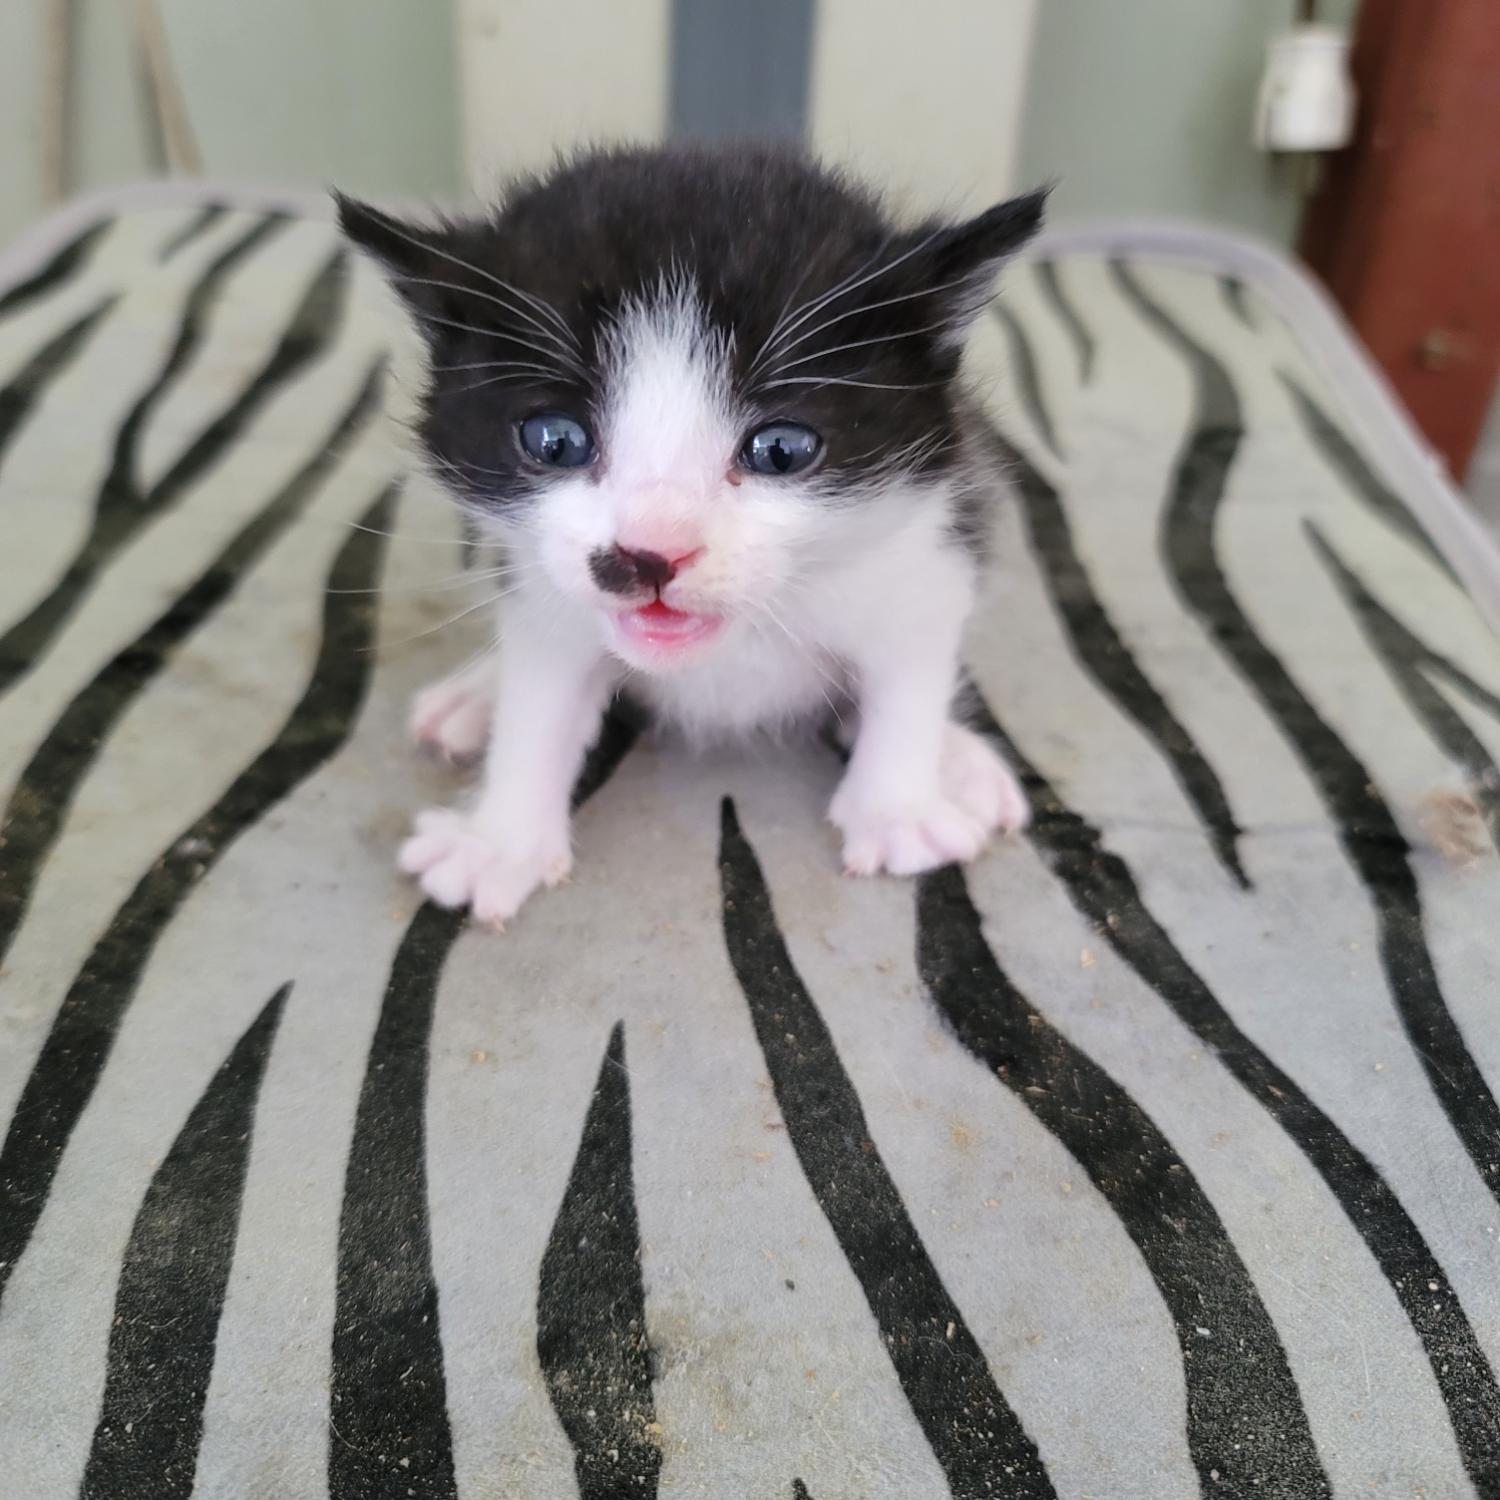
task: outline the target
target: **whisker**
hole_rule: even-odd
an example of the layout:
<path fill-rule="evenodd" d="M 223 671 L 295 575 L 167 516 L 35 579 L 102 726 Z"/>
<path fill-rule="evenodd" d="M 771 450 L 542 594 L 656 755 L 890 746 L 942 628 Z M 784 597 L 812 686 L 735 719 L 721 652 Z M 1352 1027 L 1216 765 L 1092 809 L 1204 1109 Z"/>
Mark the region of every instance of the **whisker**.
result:
<path fill-rule="evenodd" d="M 458 575 L 452 578 L 432 582 L 396 586 L 356 588 L 332 588 L 323 590 L 326 594 L 341 595 L 366 595 L 399 596 L 422 595 L 457 591 L 465 587 L 507 576 L 505 569 L 476 571 L 473 575 Z"/>
<path fill-rule="evenodd" d="M 519 317 L 560 350 L 565 357 L 572 360 L 578 351 L 576 342 L 569 329 L 569 340 L 565 341 L 553 330 L 539 323 L 507 300 L 478 289 L 431 278 L 403 276 L 402 281 L 404 285 L 423 286 L 450 291 L 494 304 Z M 507 337 L 497 333 L 495 337 Z"/>
<path fill-rule="evenodd" d="M 777 361 L 776 370 L 781 371 L 795 368 L 838 353 L 885 343 L 951 327 L 947 320 L 940 320 L 915 328 L 848 342 L 802 356 L 785 363 Z"/>
<path fill-rule="evenodd" d="M 535 381 L 538 377 L 551 377 L 554 373 L 547 368 L 520 362 L 513 362 L 509 368 L 509 372 L 490 376 L 448 389 L 444 394 L 465 394 L 498 383 L 519 380 Z"/>
<path fill-rule="evenodd" d="M 812 649 L 791 630 L 765 599 L 758 599 L 754 606 L 758 611 L 763 612 L 770 621 L 780 629 L 794 650 L 798 652 L 821 680 L 819 690 L 837 722 L 842 725 L 843 721 L 833 697 L 829 693 L 828 688 L 832 687 L 842 693 L 844 685 L 836 680 L 818 660 Z"/>
<path fill-rule="evenodd" d="M 921 297 L 930 296 L 972 284 L 972 277 L 959 277 L 944 283 L 858 306 L 835 315 L 801 334 L 795 339 L 782 347 L 778 354 L 778 359 L 840 322 L 865 313 L 911 301 Z"/>
<path fill-rule="evenodd" d="M 401 240 L 462 268 L 501 288 L 552 321 L 556 326 L 576 347 L 577 341 L 571 328 L 552 305 L 474 264 L 423 239 L 404 231 L 392 223 L 386 223 L 385 230 Z M 528 321 L 533 321 L 524 313 L 517 313 Z"/>
<path fill-rule="evenodd" d="M 942 381 L 911 383 L 890 383 L 866 381 L 842 377 L 792 376 L 760 383 L 756 390 L 770 390 L 786 386 L 801 385 L 854 387 L 859 388 L 905 391 L 931 389 L 944 385 Z"/>
<path fill-rule="evenodd" d="M 392 650 L 431 636 L 488 607 L 494 606 L 517 591 L 513 588 L 492 595 L 488 595 L 483 599 L 435 625 L 395 641 L 383 644 Z M 370 646 L 365 650 L 374 651 L 381 648 L 377 646 Z"/>
<path fill-rule="evenodd" d="M 897 470 L 917 467 L 928 458 L 953 446 L 953 440 L 946 434 L 938 433 L 925 435 L 900 446 L 889 454 L 885 461 L 888 469 Z M 881 445 L 876 445 L 841 461 L 846 464 L 856 464 L 881 452 Z"/>
<path fill-rule="evenodd" d="M 513 472 L 489 467 L 468 459 L 452 460 L 440 455 L 432 454 L 433 461 L 441 464 L 452 472 L 461 474 L 464 469 L 501 478 L 511 478 Z"/>
<path fill-rule="evenodd" d="M 460 373 L 508 367 L 510 361 L 483 360 L 450 365 L 430 365 L 425 367 L 428 374 L 447 373 Z"/>
<path fill-rule="evenodd" d="M 875 263 L 891 244 L 891 237 L 887 236 L 867 258 L 850 273 L 825 292 L 810 298 L 796 309 L 792 320 L 780 318 L 777 325 L 758 351 L 751 371 L 758 367 L 763 357 L 773 349 L 779 337 L 791 332 L 804 320 L 828 304 L 830 300 L 839 295 Z"/>
<path fill-rule="evenodd" d="M 352 529 L 403 543 L 418 543 L 453 547 L 458 539 L 454 537 L 428 537 L 384 530 L 353 521 L 347 521 L 343 523 Z"/>
<path fill-rule="evenodd" d="M 943 232 L 940 225 L 916 244 L 896 257 L 864 275 L 853 273 L 858 279 L 851 280 L 847 278 L 828 292 L 808 304 L 779 335 L 777 343 L 838 298 L 857 290 L 899 266 L 930 245 Z M 758 368 L 762 358 L 772 352 L 776 344 L 769 340 L 758 353 L 753 368 Z M 889 239 L 880 248 L 889 244 Z"/>
<path fill-rule="evenodd" d="M 508 337 L 492 329 L 418 310 L 415 315 L 423 322 L 435 326 L 473 334 L 478 337 L 489 339 L 502 339 Z M 559 373 L 569 370 L 581 375 L 585 372 L 575 359 L 566 366 L 559 363 L 557 368 Z"/>
<path fill-rule="evenodd" d="M 814 262 L 809 258 L 788 294 L 769 333 L 756 353 L 757 358 L 766 345 L 780 333 L 788 317 L 793 311 L 794 299 L 811 272 Z"/>

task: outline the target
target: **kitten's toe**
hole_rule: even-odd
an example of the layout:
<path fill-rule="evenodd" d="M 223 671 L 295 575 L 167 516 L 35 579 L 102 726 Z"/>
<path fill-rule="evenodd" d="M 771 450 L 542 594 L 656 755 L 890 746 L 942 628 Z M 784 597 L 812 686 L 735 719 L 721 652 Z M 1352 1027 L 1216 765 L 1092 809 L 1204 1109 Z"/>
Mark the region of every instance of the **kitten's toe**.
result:
<path fill-rule="evenodd" d="M 564 881 L 571 871 L 571 856 L 565 852 L 550 858 L 510 859 L 502 857 L 490 863 L 479 873 L 470 898 L 471 911 L 477 921 L 501 930 L 512 920 L 530 895 L 540 886 L 552 887 Z"/>
<path fill-rule="evenodd" d="M 437 904 L 448 908 L 469 907 L 477 920 L 500 929 L 515 916 L 531 893 L 540 885 L 553 886 L 568 878 L 572 861 L 565 830 L 555 836 L 502 840 L 477 827 L 470 816 L 447 810 L 435 810 L 419 815 L 414 833 L 399 850 L 398 867 L 417 878 L 424 893 Z"/>
<path fill-rule="evenodd" d="M 493 707 L 493 690 L 473 674 L 464 675 L 431 685 L 419 692 L 414 699 L 409 724 L 412 739 L 420 746 L 434 750 L 452 761 L 470 761 L 481 754 L 488 739 Z"/>
<path fill-rule="evenodd" d="M 885 871 L 896 876 L 916 874 L 951 863 L 971 861 L 985 845 L 988 831 L 962 808 L 939 795 L 924 806 L 846 818 L 841 825 L 845 835 L 843 862 L 846 873 L 862 876 Z"/>
<path fill-rule="evenodd" d="M 1030 823 L 1031 811 L 1029 801 L 1017 778 L 994 749 L 979 735 L 963 726 L 950 723 L 945 736 L 940 773 L 943 788 L 947 795 L 987 831 L 999 830 L 1008 833 L 1023 829 Z"/>

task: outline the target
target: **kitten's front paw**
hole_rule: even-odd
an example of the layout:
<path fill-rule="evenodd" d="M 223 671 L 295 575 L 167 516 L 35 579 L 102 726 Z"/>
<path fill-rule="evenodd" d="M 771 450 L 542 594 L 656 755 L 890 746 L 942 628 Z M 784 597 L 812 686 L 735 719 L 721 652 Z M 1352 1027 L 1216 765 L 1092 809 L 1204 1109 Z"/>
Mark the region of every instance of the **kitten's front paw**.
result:
<path fill-rule="evenodd" d="M 418 745 L 436 750 L 450 761 L 464 762 L 476 759 L 483 750 L 488 738 L 494 706 L 494 694 L 491 682 L 471 672 L 435 683 L 418 692 L 413 702 L 410 720 L 410 735 Z"/>
<path fill-rule="evenodd" d="M 895 875 L 911 875 L 956 862 L 967 862 L 975 857 L 987 841 L 987 830 L 961 807 L 940 793 L 919 805 L 894 808 L 853 809 L 840 806 L 837 798 L 830 810 L 830 819 L 844 834 L 843 863 L 846 874 L 864 876 L 885 871 Z"/>
<path fill-rule="evenodd" d="M 401 848 L 397 862 L 402 870 L 417 877 L 424 893 L 439 905 L 451 908 L 469 906 L 476 920 L 501 929 L 539 885 L 554 886 L 567 878 L 573 865 L 566 828 L 553 835 L 501 842 L 478 827 L 470 816 L 449 810 L 434 810 L 418 815 L 415 831 Z"/>
<path fill-rule="evenodd" d="M 982 736 L 963 726 L 951 722 L 946 729 L 940 769 L 940 779 L 944 792 L 990 832 L 1012 833 L 1027 828 L 1032 816 L 1029 801 L 1019 781 L 1001 757 Z"/>
<path fill-rule="evenodd" d="M 915 802 L 882 799 L 846 778 L 830 806 L 829 818 L 844 835 L 843 862 L 847 874 L 869 875 L 884 871 L 897 875 L 917 874 L 949 863 L 968 862 L 978 855 L 995 831 L 1011 832 L 1025 827 L 1031 814 L 1025 793 L 1007 766 L 982 738 L 961 726 L 950 724 L 945 736 L 937 791 Z"/>

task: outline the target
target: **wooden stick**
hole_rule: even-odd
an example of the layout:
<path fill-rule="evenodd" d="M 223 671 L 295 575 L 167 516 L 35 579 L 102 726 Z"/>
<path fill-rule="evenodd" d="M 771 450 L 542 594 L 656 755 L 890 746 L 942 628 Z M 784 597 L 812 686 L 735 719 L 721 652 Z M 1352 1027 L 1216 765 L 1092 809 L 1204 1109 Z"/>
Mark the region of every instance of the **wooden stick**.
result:
<path fill-rule="evenodd" d="M 68 185 L 70 79 L 73 20 L 73 0 L 50 0 L 46 17 L 46 48 L 44 112 L 41 143 L 41 183 L 44 202 L 60 202 L 66 196 Z"/>
<path fill-rule="evenodd" d="M 167 35 L 156 0 L 136 0 L 135 15 L 137 42 L 144 56 L 161 137 L 171 171 L 193 175 L 202 174 L 203 164 L 171 58 Z"/>

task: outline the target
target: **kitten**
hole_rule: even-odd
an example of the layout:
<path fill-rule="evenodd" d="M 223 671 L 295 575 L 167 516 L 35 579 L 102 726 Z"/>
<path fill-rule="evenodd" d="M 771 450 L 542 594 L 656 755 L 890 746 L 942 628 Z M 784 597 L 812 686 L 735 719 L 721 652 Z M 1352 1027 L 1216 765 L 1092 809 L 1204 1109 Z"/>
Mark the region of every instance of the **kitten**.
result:
<path fill-rule="evenodd" d="M 961 636 L 976 595 L 987 508 L 1003 484 L 959 378 L 964 332 L 990 296 L 999 264 L 1040 226 L 1044 193 L 1014 199 L 965 222 L 897 226 L 871 193 L 792 150 L 622 149 L 585 153 L 513 186 L 491 217 L 422 227 L 339 197 L 344 234 L 381 263 L 424 334 L 432 366 L 417 432 L 437 475 L 503 550 L 510 571 L 499 608 L 499 657 L 420 694 L 412 720 L 416 737 L 460 757 L 488 748 L 481 793 L 471 810 L 423 813 L 399 860 L 433 900 L 501 927 L 538 886 L 558 883 L 571 869 L 569 793 L 609 701 L 622 686 L 694 737 L 754 732 L 837 714 L 855 729 L 848 768 L 829 809 L 849 873 L 913 873 L 977 855 L 994 831 L 1024 826 L 1029 808 L 1015 778 L 987 744 L 952 720 Z"/>

